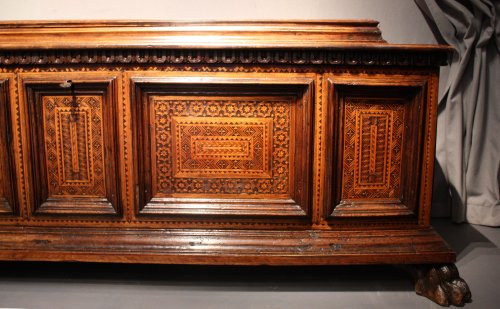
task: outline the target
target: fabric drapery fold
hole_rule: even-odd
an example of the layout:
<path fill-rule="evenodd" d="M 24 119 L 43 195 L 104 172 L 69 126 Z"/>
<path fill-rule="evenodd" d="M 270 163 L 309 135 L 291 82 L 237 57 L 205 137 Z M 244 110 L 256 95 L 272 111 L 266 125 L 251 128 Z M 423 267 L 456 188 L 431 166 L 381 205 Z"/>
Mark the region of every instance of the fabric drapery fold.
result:
<path fill-rule="evenodd" d="M 451 200 L 451 213 L 453 221 L 494 226 L 500 226 L 500 1 L 492 0 L 415 0 L 436 35 L 437 39 L 454 47 L 455 51 L 451 63 L 448 80 L 440 102 L 436 151 L 437 171 L 442 171 L 443 177 L 435 177 L 434 200 L 439 201 L 443 195 L 449 196 Z M 440 179 L 447 180 L 444 184 Z"/>

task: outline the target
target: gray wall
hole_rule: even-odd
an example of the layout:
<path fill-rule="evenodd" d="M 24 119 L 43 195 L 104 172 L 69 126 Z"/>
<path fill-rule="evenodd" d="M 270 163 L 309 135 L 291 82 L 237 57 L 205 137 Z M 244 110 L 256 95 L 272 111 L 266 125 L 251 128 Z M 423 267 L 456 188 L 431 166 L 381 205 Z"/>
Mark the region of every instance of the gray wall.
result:
<path fill-rule="evenodd" d="M 206 20 L 305 19 L 374 19 L 379 21 L 385 39 L 391 43 L 435 43 L 433 36 L 422 15 L 412 0 L 243 0 L 131 0 L 0 0 L 0 20 L 54 20 L 83 19 L 137 19 L 172 20 L 201 19 Z"/>

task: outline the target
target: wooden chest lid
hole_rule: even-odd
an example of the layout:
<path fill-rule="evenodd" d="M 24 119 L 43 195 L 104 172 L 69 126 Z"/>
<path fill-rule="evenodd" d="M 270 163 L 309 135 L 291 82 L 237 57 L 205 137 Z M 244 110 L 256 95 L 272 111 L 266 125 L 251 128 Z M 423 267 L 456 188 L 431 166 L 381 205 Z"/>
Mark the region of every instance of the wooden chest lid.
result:
<path fill-rule="evenodd" d="M 371 20 L 326 20 L 322 21 L 230 21 L 226 22 L 206 21 L 189 21 L 175 22 L 153 21 L 22 21 L 0 22 L 0 50 L 87 49 L 102 49 L 129 48 L 152 49 L 162 48 L 183 49 L 218 49 L 222 48 L 235 49 L 264 49 L 268 48 L 289 49 L 390 49 L 418 51 L 449 50 L 448 46 L 422 45 L 406 45 L 390 44 L 383 40 L 377 21 Z"/>

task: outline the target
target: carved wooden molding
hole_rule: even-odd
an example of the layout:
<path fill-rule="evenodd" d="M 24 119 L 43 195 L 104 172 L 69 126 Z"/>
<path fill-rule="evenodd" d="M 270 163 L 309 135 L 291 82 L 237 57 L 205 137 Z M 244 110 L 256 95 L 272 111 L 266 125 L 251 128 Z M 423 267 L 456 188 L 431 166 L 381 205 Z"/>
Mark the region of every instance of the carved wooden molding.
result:
<path fill-rule="evenodd" d="M 250 230 L 166 229 L 109 228 L 105 229 L 87 228 L 55 228 L 46 227 L 42 229 L 13 227 L 0 229 L 0 259 L 8 259 L 19 258 L 50 261 L 73 260 L 93 262 L 101 262 L 104 256 L 108 262 L 133 263 L 156 263 L 226 265 L 230 264 L 243 265 L 303 265 L 416 263 L 451 263 L 454 259 L 454 255 L 449 248 L 433 230 L 368 230 L 352 232 L 346 238 L 346 231 L 274 230 Z M 71 245 L 76 238 L 79 245 Z M 6 249 L 16 254 L 6 254 Z"/>
<path fill-rule="evenodd" d="M 120 49 L 96 50 L 39 50 L 26 52 L 22 51 L 0 51 L 0 65 L 10 66 L 19 65 L 24 66 L 28 65 L 95 64 L 213 64 L 225 65 L 238 64 L 244 65 L 249 64 L 281 65 L 288 64 L 298 65 L 371 66 L 439 66 L 446 65 L 448 61 L 448 54 L 442 51 L 430 51 L 414 52 L 402 50 L 367 50 L 352 49 L 348 46 L 339 50 L 310 50 L 306 49 L 292 50 L 285 49 L 279 50 L 258 50 L 240 49 L 226 50 L 214 49 L 204 50 L 182 49 L 130 49 L 124 50 Z"/>
<path fill-rule="evenodd" d="M 36 22 L 0 22 L 0 65 L 47 65 L 70 64 L 255 64 L 333 65 L 430 66 L 446 64 L 450 48 L 445 46 L 389 44 L 383 40 L 376 20 L 347 21 L 272 21 L 250 22 L 142 22 L 132 21 L 60 22 L 56 21 Z"/>
<path fill-rule="evenodd" d="M 108 48 L 134 48 L 140 46 L 146 46 L 150 48 L 212 48 L 216 47 L 243 48 L 275 48 L 279 47 L 302 48 L 308 47 L 315 48 L 336 45 L 384 44 L 377 21 L 369 20 L 346 20 L 342 21 L 240 21 L 219 22 L 189 21 L 184 22 L 98 21 L 91 22 L 67 21 L 32 21 L 0 22 L 0 49 L 29 49 Z"/>

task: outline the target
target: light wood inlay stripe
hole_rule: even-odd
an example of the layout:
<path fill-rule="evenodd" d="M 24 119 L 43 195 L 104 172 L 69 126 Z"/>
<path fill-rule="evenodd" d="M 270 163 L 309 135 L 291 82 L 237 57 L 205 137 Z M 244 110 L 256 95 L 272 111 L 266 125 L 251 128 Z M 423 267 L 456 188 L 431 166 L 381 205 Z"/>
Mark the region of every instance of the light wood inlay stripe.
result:
<path fill-rule="evenodd" d="M 72 160 L 72 170 L 75 174 L 79 172 L 79 162 L 78 145 L 78 141 L 77 124 L 75 121 L 71 121 L 70 124 L 70 137 L 72 156 L 71 154 Z"/>
<path fill-rule="evenodd" d="M 376 172 L 376 156 L 377 148 L 376 150 L 377 142 L 377 126 L 375 125 L 371 125 L 370 128 L 370 139 L 369 158 L 370 158 L 369 163 L 369 174 L 375 174 Z"/>

